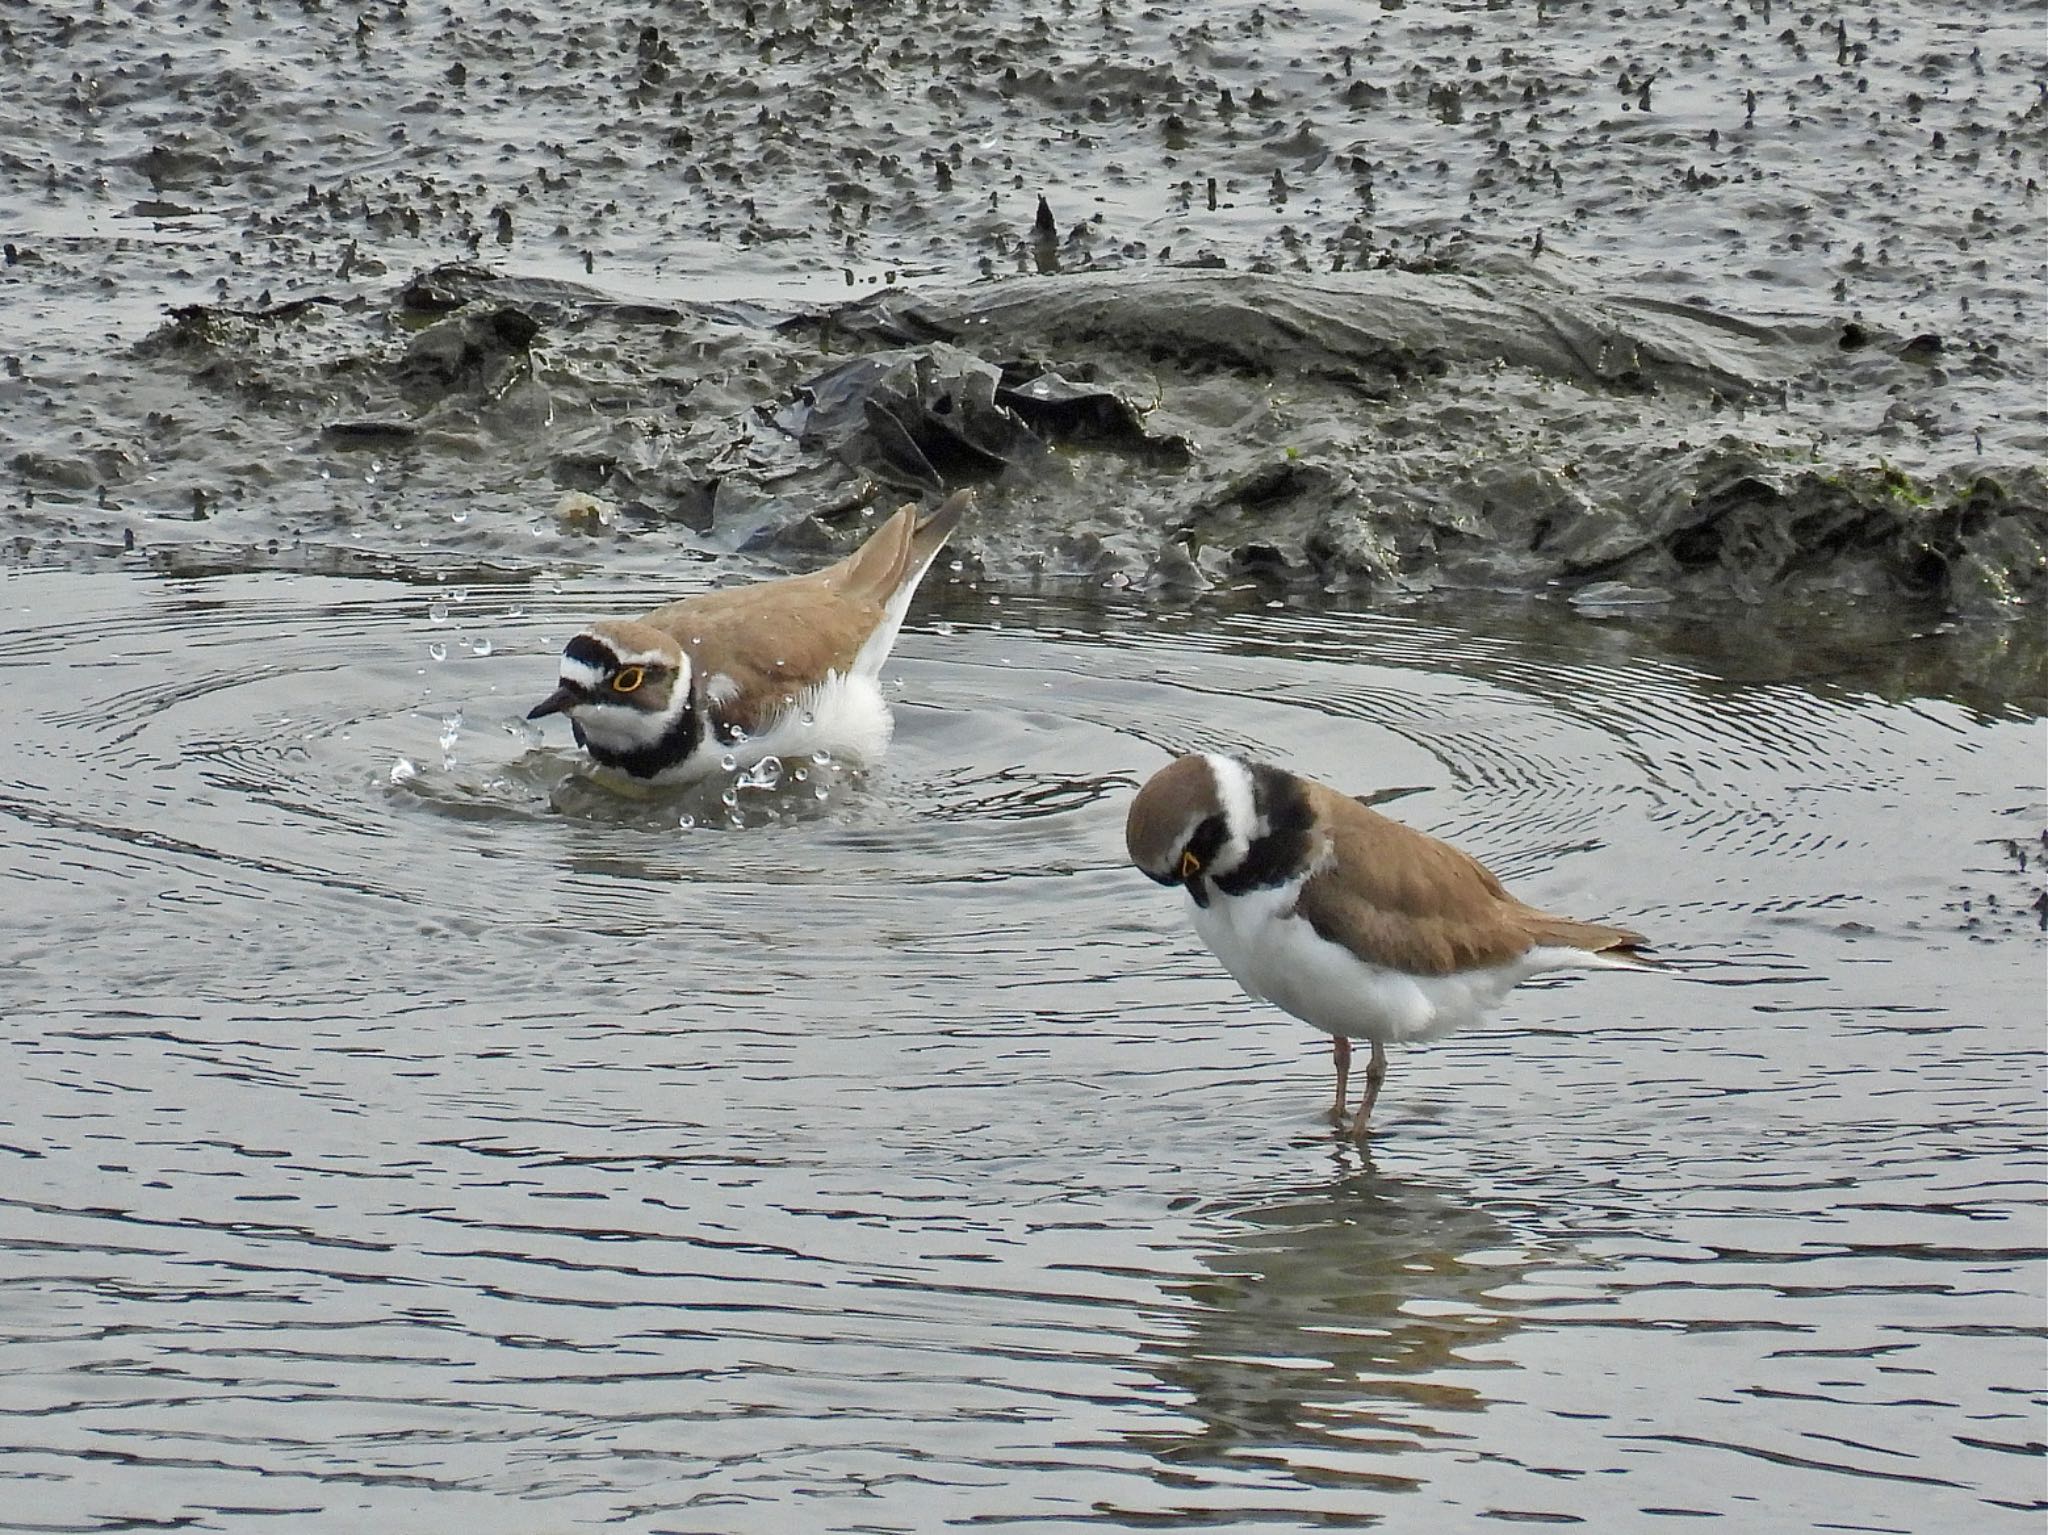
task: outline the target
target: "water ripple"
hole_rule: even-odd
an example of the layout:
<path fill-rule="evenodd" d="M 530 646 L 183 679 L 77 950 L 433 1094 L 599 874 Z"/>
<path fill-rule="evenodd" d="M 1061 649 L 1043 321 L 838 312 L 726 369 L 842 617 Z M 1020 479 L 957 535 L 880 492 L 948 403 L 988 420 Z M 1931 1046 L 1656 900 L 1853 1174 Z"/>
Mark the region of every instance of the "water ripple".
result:
<path fill-rule="evenodd" d="M 2027 923 L 2037 730 L 1613 650 L 1611 630 L 1492 635 L 1403 614 L 1259 614 L 1164 624 L 1150 610 L 1010 599 L 999 626 L 964 592 L 901 645 L 898 746 L 881 769 L 810 798 L 753 801 L 745 830 L 680 825 L 688 799 L 619 789 L 521 718 L 571 623 L 651 596 L 579 579 L 550 592 L 478 582 L 436 623 L 418 589 L 314 578 L 106 579 L 15 576 L 23 627 L 0 641 L 0 668 L 34 678 L 54 648 L 101 646 L 51 707 L 25 707 L 0 778 L 0 873 L 13 891 L 3 1198 L 6 1509 L 50 1529 L 287 1518 L 296 1530 L 503 1521 L 705 1530 L 848 1527 L 900 1506 L 903 1524 L 1402 1526 L 1468 1515 L 1627 1525 L 1647 1509 L 1882 1524 L 1905 1497 L 1923 1526 L 2025 1517 L 2037 1498 L 2041 1299 L 2038 935 Z M 1530 986 L 1502 1022 L 1399 1057 L 1369 1161 L 1327 1135 L 1327 1046 L 1231 988 L 1167 900 L 1122 865 L 1122 806 L 1172 750 L 1253 750 L 1360 792 L 1404 790 L 1389 811 L 1479 850 L 1533 900 L 1642 923 L 1678 961 L 1674 974 Z"/>

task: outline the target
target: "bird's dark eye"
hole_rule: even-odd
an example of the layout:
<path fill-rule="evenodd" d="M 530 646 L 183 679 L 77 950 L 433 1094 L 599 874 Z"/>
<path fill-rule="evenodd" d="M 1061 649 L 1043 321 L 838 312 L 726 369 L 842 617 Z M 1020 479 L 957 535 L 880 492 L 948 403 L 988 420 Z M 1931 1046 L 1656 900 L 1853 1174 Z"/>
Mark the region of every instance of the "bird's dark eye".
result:
<path fill-rule="evenodd" d="M 645 679 L 644 669 L 636 666 L 621 669 L 612 679 L 610 685 L 614 691 L 624 694 L 634 692 L 642 686 Z"/>

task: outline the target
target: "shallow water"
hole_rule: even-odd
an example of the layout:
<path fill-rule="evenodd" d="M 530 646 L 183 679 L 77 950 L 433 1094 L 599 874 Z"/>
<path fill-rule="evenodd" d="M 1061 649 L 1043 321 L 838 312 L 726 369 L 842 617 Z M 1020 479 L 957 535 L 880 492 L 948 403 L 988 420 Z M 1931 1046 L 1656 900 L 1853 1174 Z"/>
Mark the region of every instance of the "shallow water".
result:
<path fill-rule="evenodd" d="M 897 749 L 868 782 L 744 797 L 750 828 L 680 827 L 684 805 L 592 782 L 561 734 L 523 723 L 576 619 L 671 595 L 648 579 L 435 582 L 105 569 L 11 571 L 0 654 L 16 722 L 0 759 L 7 888 L 6 1309 L 0 1320 L 0 1525 L 37 1529 L 202 1528 L 736 1531 L 1103 1527 L 1434 1528 L 1476 1520 L 1849 1529 L 2036 1528 L 2042 1501 L 2041 727 L 2025 659 L 1903 678 L 1893 656 L 1939 657 L 1969 635 L 1797 644 L 1527 606 L 1226 612 L 936 591 L 900 645 Z M 1677 969 L 1526 987 L 1495 1026 L 1397 1056 L 1369 1158 L 1331 1139 L 1319 1037 L 1236 994 L 1165 896 L 1122 865 L 1119 822 L 1131 786 L 1178 748 L 1245 746 L 1357 789 L 1412 787 L 1393 812 L 1478 850 L 1529 899 L 1652 932 Z"/>

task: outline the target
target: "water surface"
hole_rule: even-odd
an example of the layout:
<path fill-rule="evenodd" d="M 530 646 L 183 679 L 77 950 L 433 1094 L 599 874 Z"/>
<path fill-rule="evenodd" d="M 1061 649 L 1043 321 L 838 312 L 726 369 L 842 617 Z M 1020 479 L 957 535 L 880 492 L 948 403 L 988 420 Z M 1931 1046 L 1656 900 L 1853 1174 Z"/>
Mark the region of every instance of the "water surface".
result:
<path fill-rule="evenodd" d="M 75 568 L 0 577 L 12 727 L 0 761 L 7 903 L 0 1519 L 8 1528 L 836 1530 L 1439 1527 L 1487 1518 L 1627 1528 L 2034 1529 L 2042 1503 L 2041 743 L 2023 640 L 2010 632 L 1717 635 L 1473 600 L 1375 613 L 1022 598 L 942 585 L 900 645 L 897 750 L 866 783 L 740 798 L 748 826 L 592 781 L 562 735 L 523 723 L 574 623 L 671 594 L 651 580 L 436 581 Z M 1393 811 L 1481 852 L 1527 898 L 1653 933 L 1676 970 L 1529 986 L 1495 1026 L 1397 1056 L 1368 1156 L 1329 1135 L 1327 1045 L 1234 991 L 1165 896 L 1121 864 L 1120 821 L 1130 788 L 1176 749 L 1249 748 L 1356 789 L 1414 788 Z"/>

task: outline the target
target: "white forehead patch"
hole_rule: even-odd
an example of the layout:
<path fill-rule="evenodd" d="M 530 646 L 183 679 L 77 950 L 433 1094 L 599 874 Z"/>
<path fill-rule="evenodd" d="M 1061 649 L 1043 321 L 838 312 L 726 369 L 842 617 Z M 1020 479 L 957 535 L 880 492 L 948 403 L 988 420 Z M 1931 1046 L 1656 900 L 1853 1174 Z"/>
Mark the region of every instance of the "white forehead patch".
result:
<path fill-rule="evenodd" d="M 1246 764 L 1234 757 L 1206 752 L 1203 757 L 1210 769 L 1221 807 L 1227 836 L 1211 864 L 1216 873 L 1227 873 L 1238 865 L 1248 853 L 1251 842 L 1266 830 L 1258 813 L 1252 776 Z"/>
<path fill-rule="evenodd" d="M 561 658 L 559 675 L 562 682 L 573 685 L 585 691 L 595 691 L 606 675 L 605 670 L 573 657 L 565 655 Z"/>

